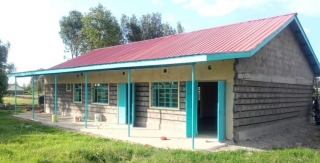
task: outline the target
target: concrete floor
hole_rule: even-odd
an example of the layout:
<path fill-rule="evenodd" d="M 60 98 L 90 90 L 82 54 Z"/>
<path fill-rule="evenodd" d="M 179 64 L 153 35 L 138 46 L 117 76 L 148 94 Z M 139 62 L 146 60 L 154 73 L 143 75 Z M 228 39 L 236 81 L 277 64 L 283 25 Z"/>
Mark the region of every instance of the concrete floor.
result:
<path fill-rule="evenodd" d="M 73 117 L 69 116 L 58 116 L 58 122 L 51 122 L 51 114 L 41 113 L 36 113 L 33 120 L 30 113 L 23 114 L 13 115 L 17 117 L 37 121 L 41 122 L 46 125 L 62 127 L 63 128 L 75 130 L 100 136 L 110 138 L 138 143 L 143 144 L 143 145 L 147 144 L 151 146 L 163 148 L 178 149 L 192 149 L 192 139 L 190 138 L 183 137 L 178 133 L 174 131 L 153 129 L 134 127 L 130 129 L 131 133 L 131 137 L 128 137 L 128 125 L 124 125 L 112 124 L 104 122 L 95 122 L 91 120 L 88 121 L 88 126 L 86 129 L 84 126 L 84 122 L 73 122 Z M 202 150 L 211 151 L 227 145 L 233 143 L 230 141 L 224 141 L 222 144 L 217 141 L 216 135 L 208 134 L 204 134 L 195 136 L 195 150 Z M 167 137 L 170 140 L 162 140 L 159 138 L 163 136 Z"/>

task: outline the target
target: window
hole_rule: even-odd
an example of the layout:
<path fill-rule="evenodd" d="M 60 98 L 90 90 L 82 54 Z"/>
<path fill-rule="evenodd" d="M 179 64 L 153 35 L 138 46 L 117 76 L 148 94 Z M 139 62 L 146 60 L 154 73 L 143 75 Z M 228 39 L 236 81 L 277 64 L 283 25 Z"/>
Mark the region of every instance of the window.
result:
<path fill-rule="evenodd" d="M 74 84 L 74 102 L 81 102 L 82 100 L 82 84 Z"/>
<path fill-rule="evenodd" d="M 108 104 L 108 84 L 93 84 L 93 93 L 92 100 L 93 98 L 92 102 L 95 103 L 99 103 Z"/>
<path fill-rule="evenodd" d="M 71 91 L 72 84 L 68 83 L 66 85 L 66 91 Z"/>
<path fill-rule="evenodd" d="M 154 107 L 176 108 L 178 108 L 178 82 L 157 82 L 151 84 L 151 106 Z"/>

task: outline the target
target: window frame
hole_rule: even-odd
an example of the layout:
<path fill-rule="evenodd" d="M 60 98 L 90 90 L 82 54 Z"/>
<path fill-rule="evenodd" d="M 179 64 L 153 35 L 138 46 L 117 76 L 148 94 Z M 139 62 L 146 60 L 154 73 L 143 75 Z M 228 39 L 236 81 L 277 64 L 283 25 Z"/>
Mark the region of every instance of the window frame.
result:
<path fill-rule="evenodd" d="M 82 83 L 74 83 L 73 86 L 73 92 L 72 90 L 73 94 L 73 103 L 82 103 L 83 99 L 82 101 L 83 95 L 82 89 L 83 85 Z M 81 85 L 80 90 L 81 88 L 81 94 L 80 101 L 75 101 L 75 91 L 76 89 L 75 88 L 76 84 L 80 84 Z"/>
<path fill-rule="evenodd" d="M 153 82 L 149 82 L 149 108 L 152 109 L 170 110 L 180 110 L 180 81 L 155 81 Z M 178 84 L 177 88 L 178 90 L 177 89 L 178 94 L 177 99 L 177 107 L 168 107 L 158 106 L 160 107 L 156 106 L 152 106 L 152 83 L 160 83 L 162 82 L 177 82 Z"/>
<path fill-rule="evenodd" d="M 66 83 L 66 92 L 71 92 L 72 90 L 73 84 L 72 83 Z M 70 85 L 70 90 L 68 90 L 68 84 Z"/>
<path fill-rule="evenodd" d="M 91 83 L 91 103 L 94 104 L 105 105 L 109 105 L 110 101 L 110 84 L 108 83 Z M 95 90 L 94 85 L 97 84 L 107 84 L 108 86 L 107 85 L 108 93 L 108 97 L 107 95 L 108 101 L 107 103 L 95 102 L 94 101 L 94 92 Z"/>

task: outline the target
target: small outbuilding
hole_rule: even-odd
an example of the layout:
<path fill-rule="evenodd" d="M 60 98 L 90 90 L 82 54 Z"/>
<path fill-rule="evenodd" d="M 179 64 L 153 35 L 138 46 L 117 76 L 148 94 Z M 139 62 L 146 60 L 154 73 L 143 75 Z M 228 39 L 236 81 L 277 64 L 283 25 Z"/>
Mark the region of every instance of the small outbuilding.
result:
<path fill-rule="evenodd" d="M 129 127 L 142 127 L 179 132 L 182 136 L 191 137 L 202 134 L 210 137 L 218 137 L 219 142 L 227 139 L 236 141 L 254 138 L 269 133 L 281 130 L 288 126 L 307 120 L 312 103 L 313 84 L 315 77 L 320 75 L 320 68 L 318 60 L 297 17 L 294 13 L 206 29 L 121 45 L 97 49 L 57 65 L 49 69 L 44 70 L 15 73 L 8 75 L 18 77 L 45 74 L 45 112 L 63 115 L 86 115 L 91 120 L 96 113 L 102 114 L 107 122 L 120 124 L 133 124 Z"/>
<path fill-rule="evenodd" d="M 15 84 L 9 84 L 8 86 L 7 93 L 8 95 L 13 96 L 15 93 Z M 24 89 L 21 87 L 17 85 L 16 90 L 17 95 L 23 95 L 24 93 Z"/>

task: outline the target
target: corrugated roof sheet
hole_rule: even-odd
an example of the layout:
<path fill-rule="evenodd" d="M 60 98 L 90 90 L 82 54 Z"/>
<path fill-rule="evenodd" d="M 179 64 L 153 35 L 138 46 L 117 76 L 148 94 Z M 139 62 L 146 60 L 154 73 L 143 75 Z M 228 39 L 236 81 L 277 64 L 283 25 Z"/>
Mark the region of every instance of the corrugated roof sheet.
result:
<path fill-rule="evenodd" d="M 57 65 L 50 69 L 84 66 L 102 64 L 147 60 L 176 57 L 192 55 L 238 52 L 249 51 L 258 46 L 261 42 L 287 22 L 291 18 L 296 15 L 294 13 L 274 17 L 249 21 L 228 25 L 206 29 L 185 33 L 168 36 L 159 38 L 115 46 L 97 49 L 73 59 Z"/>

